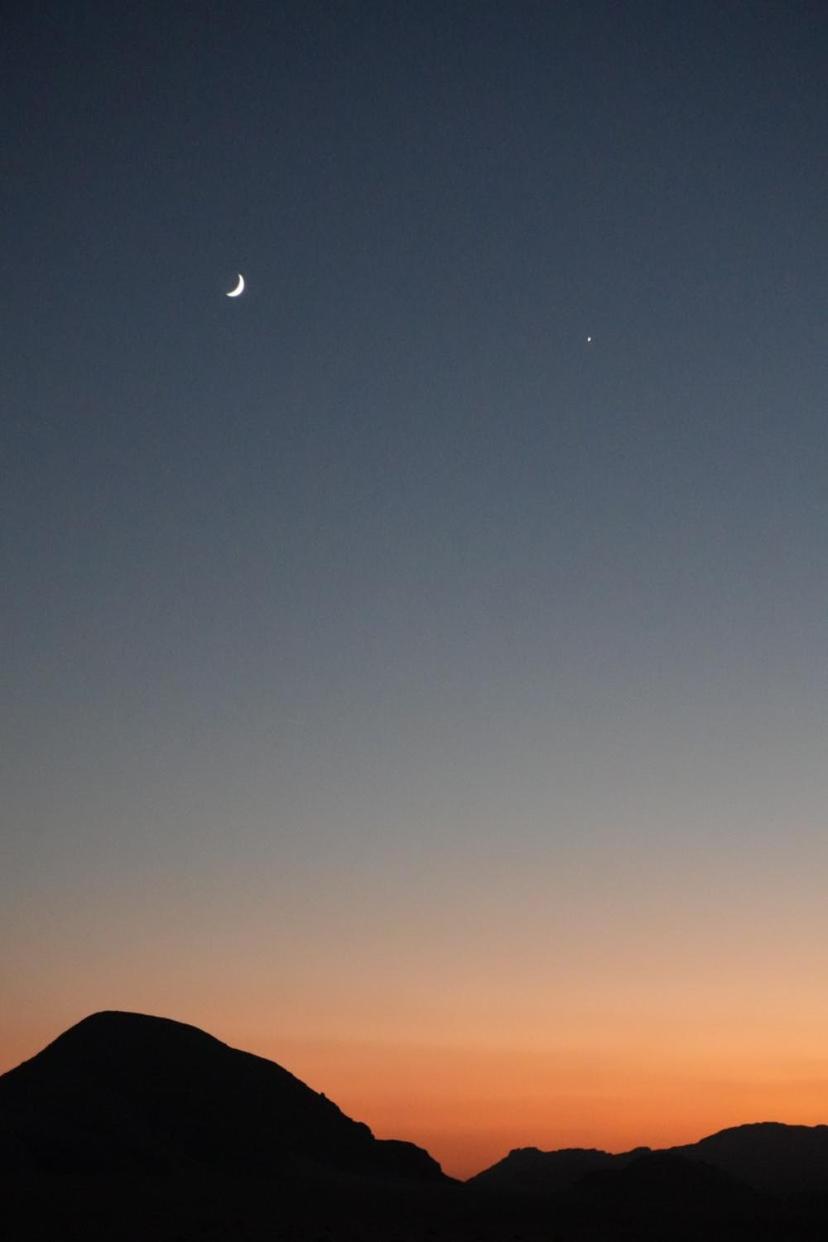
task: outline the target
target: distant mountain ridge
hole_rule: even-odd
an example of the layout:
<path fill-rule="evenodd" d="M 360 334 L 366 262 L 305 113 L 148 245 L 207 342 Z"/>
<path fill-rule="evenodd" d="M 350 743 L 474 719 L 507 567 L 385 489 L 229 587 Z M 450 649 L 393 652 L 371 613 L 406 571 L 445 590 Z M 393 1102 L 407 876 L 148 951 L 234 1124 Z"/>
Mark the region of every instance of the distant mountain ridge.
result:
<path fill-rule="evenodd" d="M 634 1163 L 645 1167 L 657 1158 L 671 1161 L 670 1168 L 678 1168 L 678 1162 L 706 1166 L 757 1191 L 768 1194 L 828 1193 L 828 1125 L 801 1126 L 772 1122 L 758 1122 L 725 1129 L 693 1143 L 664 1149 L 637 1148 L 625 1153 L 613 1154 L 597 1149 L 565 1149 L 545 1152 L 533 1147 L 514 1149 L 503 1159 L 470 1179 L 468 1184 L 490 1191 L 505 1193 L 553 1194 L 570 1188 L 591 1175 L 631 1170 Z"/>
<path fill-rule="evenodd" d="M 543 1151 L 535 1147 L 515 1148 L 499 1162 L 469 1179 L 468 1184 L 492 1190 L 515 1191 L 546 1194 L 567 1188 L 586 1175 L 603 1170 L 619 1169 L 638 1156 L 650 1152 L 649 1148 L 638 1148 L 626 1153 L 615 1155 L 599 1149 L 573 1148 Z"/>
<path fill-rule="evenodd" d="M 771 1193 L 795 1193 L 807 1191 L 828 1191 L 828 1125 L 792 1125 L 776 1122 L 759 1122 L 728 1128 L 693 1143 L 668 1149 L 673 1154 L 705 1162 L 758 1189 Z"/>
<path fill-rule="evenodd" d="M 361 1179 L 390 1185 L 457 1186 L 425 1150 L 409 1142 L 376 1139 L 365 1124 L 350 1119 L 333 1103 L 274 1062 L 232 1048 L 195 1027 L 164 1018 L 105 1010 L 79 1022 L 22 1065 L 0 1076 L 0 1168 L 8 1174 L 118 1175 L 208 1172 L 289 1180 L 298 1178 Z M 656 1151 L 643 1147 L 619 1154 L 577 1148 L 546 1152 L 533 1147 L 518 1148 L 465 1183 L 472 1192 L 527 1198 L 584 1195 L 609 1203 L 627 1195 L 653 1197 L 649 1185 L 695 1199 L 706 1195 L 738 1200 L 741 1188 L 764 1195 L 828 1194 L 828 1127 L 762 1122 L 729 1128 L 692 1143 Z"/>
<path fill-rule="evenodd" d="M 375 1139 L 367 1125 L 351 1120 L 333 1103 L 272 1061 L 232 1048 L 195 1027 L 164 1018 L 106 1010 L 80 1021 L 31 1059 L 0 1077 L 0 1162 L 6 1170 L 40 1173 L 159 1173 L 214 1169 L 232 1173 L 269 1175 L 308 1171 L 386 1179 L 449 1182 L 436 1161 L 414 1143 Z"/>

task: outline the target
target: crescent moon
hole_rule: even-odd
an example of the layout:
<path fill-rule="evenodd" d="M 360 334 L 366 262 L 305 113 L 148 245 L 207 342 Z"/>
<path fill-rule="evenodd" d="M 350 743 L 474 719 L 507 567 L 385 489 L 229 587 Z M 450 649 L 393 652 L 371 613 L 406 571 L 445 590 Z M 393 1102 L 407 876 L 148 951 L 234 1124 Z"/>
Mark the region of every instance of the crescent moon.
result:
<path fill-rule="evenodd" d="M 227 292 L 225 296 L 232 298 L 240 296 L 243 292 L 245 288 L 245 280 L 241 273 L 238 273 L 238 282 L 235 288 Z"/>

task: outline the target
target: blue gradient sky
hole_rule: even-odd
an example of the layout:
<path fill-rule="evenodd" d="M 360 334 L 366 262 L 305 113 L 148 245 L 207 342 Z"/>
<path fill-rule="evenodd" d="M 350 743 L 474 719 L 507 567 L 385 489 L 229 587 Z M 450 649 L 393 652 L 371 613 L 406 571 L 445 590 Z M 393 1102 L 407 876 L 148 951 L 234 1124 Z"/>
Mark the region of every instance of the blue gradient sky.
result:
<path fill-rule="evenodd" d="M 826 739 L 828 532 L 825 9 L 816 3 L 483 3 L 15 5 L 1 57 L 6 105 L 2 335 L 3 822 L 4 1067 L 95 1007 L 143 1008 L 202 1023 L 301 1070 L 302 1050 L 324 1041 L 310 1081 L 400 1136 L 420 1139 L 458 1170 L 515 1144 L 566 1138 L 561 1103 L 514 1093 L 475 1097 L 480 1145 L 451 1120 L 451 1077 L 440 1122 L 413 1114 L 399 1048 L 500 1048 L 504 1064 L 576 1048 L 586 1083 L 603 1055 L 617 1056 L 642 1143 L 656 1113 L 678 1141 L 717 1040 L 733 1053 L 716 1082 L 733 1085 L 760 1012 L 778 1014 L 755 1056 L 784 1074 L 817 1074 L 810 1104 L 828 1121 L 825 1005 Z M 651 1109 L 641 1065 L 651 1041 L 696 1032 Z M 351 1099 L 352 1050 L 368 1039 L 380 1086 Z M 588 1143 L 622 1141 L 611 1110 L 581 1124 Z M 223 297 L 241 270 L 249 286 L 240 300 Z"/>

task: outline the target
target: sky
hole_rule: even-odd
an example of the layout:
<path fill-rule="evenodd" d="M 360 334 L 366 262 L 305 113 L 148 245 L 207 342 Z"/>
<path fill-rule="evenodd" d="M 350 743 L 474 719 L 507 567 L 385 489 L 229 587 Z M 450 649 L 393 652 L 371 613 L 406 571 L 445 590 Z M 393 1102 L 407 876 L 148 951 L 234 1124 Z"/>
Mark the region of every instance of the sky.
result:
<path fill-rule="evenodd" d="M 91 1011 L 112 1007 L 167 1015 L 278 1061 L 380 1134 L 420 1142 L 456 1176 L 474 1173 L 516 1147 L 666 1145 L 745 1121 L 828 1122 L 828 765 L 825 760 L 828 689 L 827 14 L 813 2 L 305 0 L 119 4 L 12 1 L 0 53 L 3 108 L 0 495 L 2 838 L 0 842 L 0 1071 L 12 1067 Z"/>

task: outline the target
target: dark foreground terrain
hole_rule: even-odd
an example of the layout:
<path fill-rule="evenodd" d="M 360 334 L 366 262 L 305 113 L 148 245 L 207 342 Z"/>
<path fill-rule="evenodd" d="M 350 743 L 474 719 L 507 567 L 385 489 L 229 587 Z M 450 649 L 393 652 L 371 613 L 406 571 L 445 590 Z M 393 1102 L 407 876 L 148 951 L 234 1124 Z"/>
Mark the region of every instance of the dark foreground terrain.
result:
<path fill-rule="evenodd" d="M 102 1179 L 61 1177 L 16 1180 L 3 1189 L 0 1228 L 8 1242 L 118 1239 L 124 1242 L 181 1242 L 236 1239 L 260 1242 L 427 1242 L 613 1242 L 624 1238 L 668 1242 L 761 1242 L 773 1240 L 824 1242 L 828 1235 L 828 1198 L 795 1201 L 739 1199 L 739 1195 L 679 1193 L 665 1181 L 654 1187 L 648 1174 L 632 1184 L 581 1188 L 579 1192 L 534 1199 L 506 1196 L 491 1199 L 463 1186 L 447 1189 L 377 1186 L 283 1185 L 254 1178 L 200 1179 L 188 1176 Z"/>
<path fill-rule="evenodd" d="M 140 1015 L 107 1013 L 86 1018 L 25 1064 L 0 1077 L 0 1235 L 10 1241 L 193 1242 L 210 1239 L 285 1242 L 600 1242 L 635 1239 L 663 1242 L 828 1242 L 828 1128 L 758 1124 L 726 1130 L 691 1145 L 658 1152 L 640 1149 L 617 1156 L 597 1151 L 544 1152 L 521 1148 L 465 1184 L 451 1180 L 425 1151 L 409 1143 L 376 1140 L 369 1130 L 274 1063 L 234 1050 L 190 1026 Z"/>

